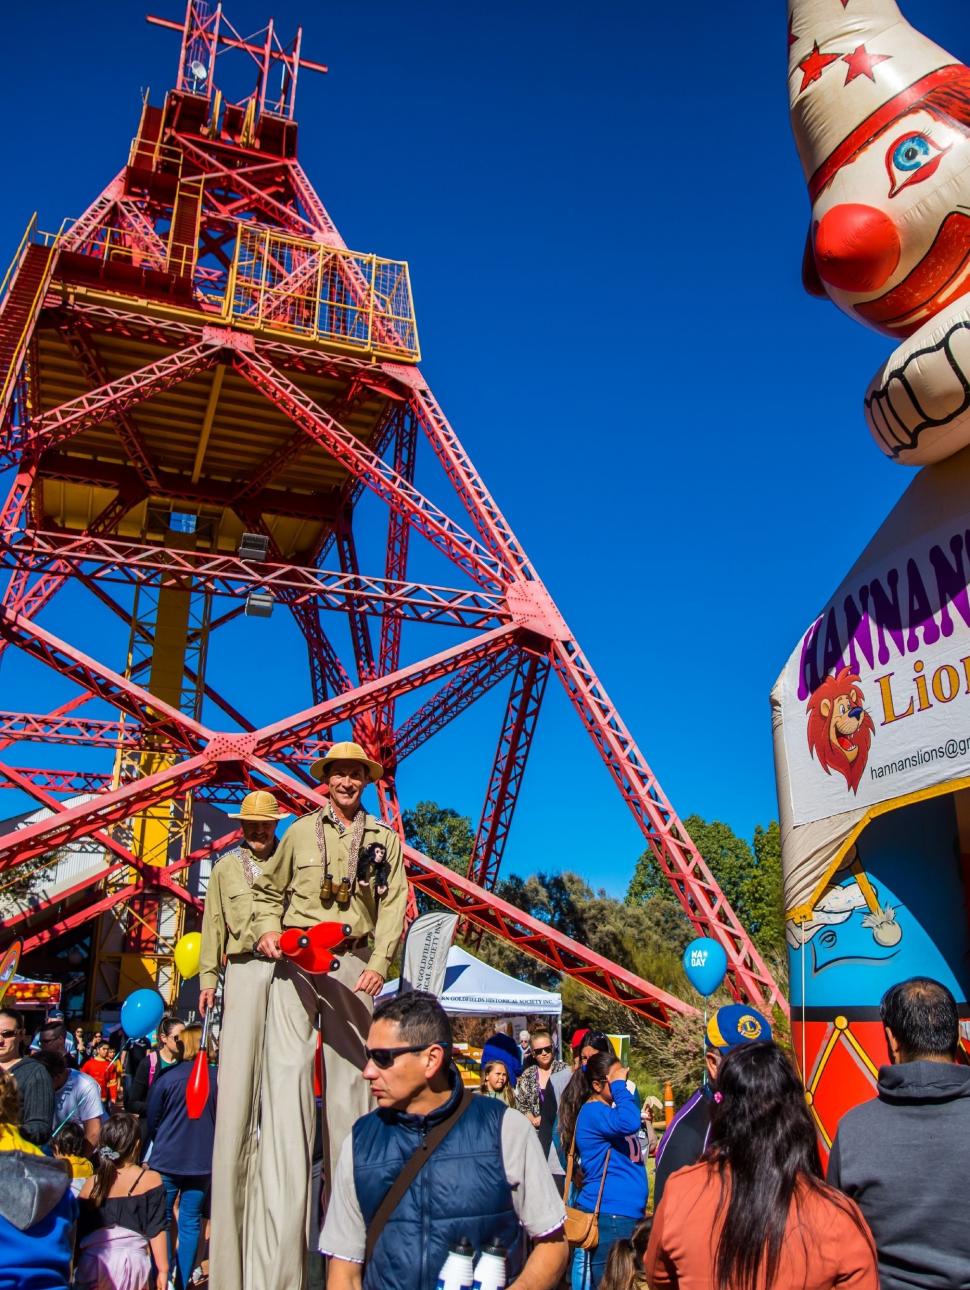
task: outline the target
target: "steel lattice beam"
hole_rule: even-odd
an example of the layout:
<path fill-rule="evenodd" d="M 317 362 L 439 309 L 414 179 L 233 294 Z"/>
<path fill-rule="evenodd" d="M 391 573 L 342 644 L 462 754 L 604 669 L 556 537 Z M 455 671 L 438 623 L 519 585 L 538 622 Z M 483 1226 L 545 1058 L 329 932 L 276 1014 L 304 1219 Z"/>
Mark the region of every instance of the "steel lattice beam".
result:
<path fill-rule="evenodd" d="M 511 648 L 506 651 L 485 658 L 463 668 L 403 722 L 394 733 L 392 741 L 395 762 L 404 759 L 489 691 L 495 684 L 514 670 L 518 659 L 518 649 Z"/>
<path fill-rule="evenodd" d="M 87 793 L 95 794 L 107 791 L 113 785 L 113 775 L 107 772 L 72 769 L 57 769 L 33 767 L 16 767 L 20 774 L 29 778 L 33 784 L 49 793 L 77 796 Z M 232 785 L 211 783 L 196 788 L 192 793 L 195 798 L 220 807 L 238 804 L 239 788 Z M 7 778 L 0 766 L 0 789 L 20 789 L 20 784 Z M 86 742 L 79 745 L 85 747 L 89 746 Z"/>
<path fill-rule="evenodd" d="M 236 355 L 236 368 L 244 378 L 261 391 L 312 438 L 318 442 L 351 473 L 362 478 L 367 486 L 393 508 L 401 510 L 421 533 L 459 567 L 487 588 L 502 584 L 505 572 L 495 559 L 437 506 L 421 494 L 377 455 L 340 424 L 265 359 L 248 353 Z"/>
<path fill-rule="evenodd" d="M 717 938 L 727 951 L 730 975 L 745 997 L 767 1006 L 776 1005 L 787 1010 L 787 1002 L 676 814 L 618 713 L 574 640 L 555 643 L 554 667 L 582 721 L 643 832 L 657 862 L 698 934 Z"/>
<path fill-rule="evenodd" d="M 83 431 L 128 410 L 148 398 L 181 382 L 213 365 L 222 351 L 219 341 L 204 340 L 188 348 L 169 355 L 97 388 L 31 420 L 18 434 L 16 440 L 0 458 L 0 464 L 12 464 L 21 454 L 51 449 Z"/>
<path fill-rule="evenodd" d="M 288 595 L 294 603 L 310 601 L 329 611 L 381 614 L 389 610 L 405 621 L 443 624 L 475 629 L 509 621 L 510 613 L 501 594 L 380 578 L 358 573 L 337 572 L 271 562 L 255 564 L 234 555 L 177 549 L 86 533 L 76 536 L 36 530 L 12 541 L 0 531 L 0 566 L 44 574 L 53 567 L 60 586 L 67 573 L 82 571 L 93 580 L 130 585 L 166 585 L 166 579 L 189 576 L 214 594 L 244 598 L 254 589 L 267 590 L 282 599 Z"/>
<path fill-rule="evenodd" d="M 516 669 L 504 717 L 483 810 L 468 868 L 468 877 L 485 889 L 494 889 L 517 802 L 549 672 L 549 659 L 526 655 L 521 659 Z"/>

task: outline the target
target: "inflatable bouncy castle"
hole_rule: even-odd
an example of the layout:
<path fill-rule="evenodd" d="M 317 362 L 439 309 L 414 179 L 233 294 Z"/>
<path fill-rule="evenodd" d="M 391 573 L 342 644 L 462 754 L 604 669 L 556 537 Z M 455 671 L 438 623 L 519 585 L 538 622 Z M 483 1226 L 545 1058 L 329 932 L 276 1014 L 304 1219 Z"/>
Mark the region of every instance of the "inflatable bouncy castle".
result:
<path fill-rule="evenodd" d="M 890 984 L 917 974 L 944 981 L 960 1004 L 962 1044 L 970 1056 L 970 394 L 970 69 L 908 25 L 895 0 L 789 0 L 789 92 L 794 133 L 809 189 L 811 212 L 803 269 L 805 286 L 855 319 L 887 335 L 895 347 L 864 393 L 864 417 L 880 450 L 920 472 L 834 593 L 806 627 L 771 695 L 783 857 L 794 1042 L 820 1135 L 828 1146 L 843 1111 L 874 1094 L 877 1070 L 888 1058 L 877 1005 Z"/>

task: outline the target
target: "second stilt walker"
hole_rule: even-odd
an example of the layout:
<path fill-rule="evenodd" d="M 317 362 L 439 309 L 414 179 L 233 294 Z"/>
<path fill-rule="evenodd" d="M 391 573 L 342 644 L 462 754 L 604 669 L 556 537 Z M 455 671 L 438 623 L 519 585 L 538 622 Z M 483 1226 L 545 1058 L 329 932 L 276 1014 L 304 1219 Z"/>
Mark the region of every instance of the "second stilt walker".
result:
<path fill-rule="evenodd" d="M 336 949 L 337 969 L 314 977 L 286 960 L 277 963 L 270 992 L 264 1047 L 258 1175 L 258 1212 L 254 1222 L 253 1271 L 261 1290 L 298 1290 L 304 1284 L 311 1204 L 319 1203 L 310 1193 L 311 1160 L 315 1131 L 313 1068 L 318 1033 L 322 1034 L 324 1199 L 343 1143 L 356 1120 L 370 1109 L 369 1091 L 361 1073 L 366 1061 L 364 1047 L 374 1003 L 400 942 L 406 910 L 407 888 L 400 840 L 390 825 L 367 813 L 360 802 L 365 786 L 381 777 L 384 769 L 353 742 L 337 743 L 310 770 L 328 786 L 329 804 L 291 824 L 255 885 L 253 926 L 259 953 L 280 960 L 279 936 L 285 928 L 309 928 L 325 921 L 346 924 L 351 931 Z"/>
<path fill-rule="evenodd" d="M 261 867 L 277 849 L 276 824 L 284 816 L 271 792 L 257 791 L 248 794 L 231 818 L 240 820 L 244 841 L 218 858 L 208 885 L 203 919 L 200 976 L 200 1009 L 206 1017 L 214 1004 L 220 969 L 225 965 L 222 1013 L 218 1102 L 212 1173 L 212 1231 L 210 1255 L 210 1283 L 213 1290 L 256 1290 L 248 1274 L 252 1199 L 254 1190 L 263 1034 L 274 963 L 255 955 L 252 925 L 253 888 Z"/>

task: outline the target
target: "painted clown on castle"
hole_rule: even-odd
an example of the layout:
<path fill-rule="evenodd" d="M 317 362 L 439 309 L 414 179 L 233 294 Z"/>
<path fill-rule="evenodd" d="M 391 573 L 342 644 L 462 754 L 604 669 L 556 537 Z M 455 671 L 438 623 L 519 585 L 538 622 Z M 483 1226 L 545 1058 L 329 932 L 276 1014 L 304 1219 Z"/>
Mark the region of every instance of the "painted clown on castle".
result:
<path fill-rule="evenodd" d="M 970 441 L 970 69 L 907 24 L 894 0 L 791 0 L 789 24 L 789 91 L 793 126 L 812 205 L 803 274 L 807 289 L 826 296 L 853 318 L 901 342 L 865 393 L 865 410 L 871 433 L 884 453 L 909 465 L 940 461 Z"/>
<path fill-rule="evenodd" d="M 891 458 L 922 469 L 861 554 L 845 553 L 852 567 L 824 605 L 807 607 L 805 628 L 771 694 L 781 830 L 794 1040 L 820 1136 L 829 1145 L 843 1111 L 874 1094 L 878 1067 L 889 1060 L 877 1006 L 888 987 L 913 975 L 931 975 L 951 988 L 961 1008 L 964 1047 L 970 1049 L 970 505 L 970 69 L 908 24 L 895 0 L 790 0 L 788 33 L 790 115 L 812 205 L 802 273 L 810 293 L 829 297 L 847 316 L 890 337 L 895 348 L 868 386 L 864 412 L 877 446 Z M 857 479 L 866 466 L 862 451 L 855 455 Z"/>

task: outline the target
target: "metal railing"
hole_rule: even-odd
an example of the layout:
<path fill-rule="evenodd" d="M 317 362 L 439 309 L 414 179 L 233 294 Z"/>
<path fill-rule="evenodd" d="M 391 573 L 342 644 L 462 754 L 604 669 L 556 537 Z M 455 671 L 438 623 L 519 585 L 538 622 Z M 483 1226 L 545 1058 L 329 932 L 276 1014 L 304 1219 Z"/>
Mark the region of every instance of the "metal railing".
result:
<path fill-rule="evenodd" d="M 240 225 L 226 299 L 226 318 L 241 325 L 329 342 L 390 357 L 418 361 L 420 354 L 407 263 L 329 246 L 251 225 Z"/>
<path fill-rule="evenodd" d="M 54 252 L 59 238 L 63 233 L 66 221 L 56 235 L 39 232 L 36 226 L 37 216 L 36 211 L 29 221 L 22 239 L 0 286 L 0 312 L 9 304 L 10 290 L 31 246 L 37 244 L 52 248 L 48 264 L 38 283 L 29 307 L 18 339 L 13 347 L 6 371 L 1 373 L 2 381 L 0 388 L 0 416 L 5 415 L 24 359 L 27 343 L 33 323 L 50 283 L 55 256 Z"/>
<path fill-rule="evenodd" d="M 406 362 L 419 362 L 420 352 L 407 263 L 314 242 L 252 224 L 240 223 L 233 259 L 227 279 L 205 266 L 195 265 L 196 283 L 206 302 L 208 316 L 231 326 L 304 338 L 354 351 Z M 102 226 L 73 251 L 107 263 L 114 261 L 157 268 L 157 251 L 148 252 L 139 236 L 127 227 Z M 56 234 L 38 230 L 33 216 L 0 288 L 0 302 L 31 243 L 56 248 L 76 222 L 65 218 Z M 185 255 L 185 247 L 168 245 L 166 268 L 173 269 L 172 259 Z"/>

